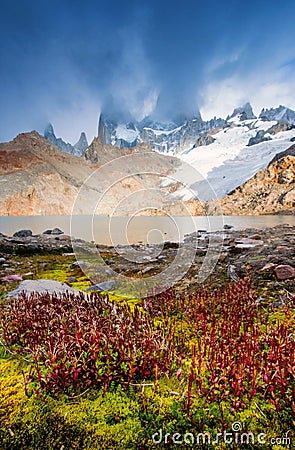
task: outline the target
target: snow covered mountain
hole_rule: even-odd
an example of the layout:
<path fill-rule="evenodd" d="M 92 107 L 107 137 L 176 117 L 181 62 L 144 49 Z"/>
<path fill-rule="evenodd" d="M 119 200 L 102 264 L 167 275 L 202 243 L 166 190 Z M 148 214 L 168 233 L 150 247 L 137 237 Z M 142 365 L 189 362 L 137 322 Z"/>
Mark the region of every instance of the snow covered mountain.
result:
<path fill-rule="evenodd" d="M 114 148 L 131 149 L 140 144 L 148 144 L 154 150 L 164 155 L 176 156 L 182 165 L 177 171 L 177 176 L 189 189 L 184 188 L 176 191 L 175 196 L 181 196 L 186 200 L 197 198 L 204 200 L 209 200 L 214 192 L 219 199 L 223 197 L 244 183 L 258 172 L 266 167 L 275 155 L 286 149 L 295 138 L 295 111 L 283 106 L 277 108 L 263 109 L 257 118 L 254 114 L 250 104 L 246 103 L 242 106 L 234 109 L 233 113 L 225 119 L 215 117 L 208 121 L 203 121 L 199 112 L 195 113 L 193 117 L 184 117 L 164 122 L 159 121 L 152 117 L 147 117 L 140 122 L 134 120 L 129 113 L 106 114 L 102 113 L 99 118 L 98 133 L 98 141 L 101 145 L 108 144 Z M 78 143 L 73 146 L 56 137 L 52 125 L 48 125 L 44 136 L 63 151 L 79 156 L 83 154 L 88 146 L 86 136 L 82 133 Z M 191 173 L 189 166 L 193 168 L 195 172 Z M 164 184 L 168 181 L 163 180 Z"/>
<path fill-rule="evenodd" d="M 142 142 L 148 143 L 155 150 L 161 153 L 177 156 L 184 164 L 177 171 L 177 177 L 190 188 L 177 191 L 175 195 L 182 195 L 185 200 L 196 198 L 203 200 L 210 200 L 214 191 L 217 197 L 221 198 L 248 180 L 260 170 L 265 168 L 276 154 L 284 150 L 290 145 L 290 141 L 295 138 L 295 112 L 283 106 L 273 109 L 263 109 L 258 118 L 254 115 L 251 104 L 247 103 L 237 108 L 225 119 L 213 119 L 209 121 L 203 121 L 199 113 L 182 123 L 171 122 L 165 123 L 153 121 L 151 117 L 145 119 L 141 122 L 131 121 L 125 122 L 118 117 L 114 121 L 111 116 L 100 115 L 98 134 L 101 143 L 108 143 L 118 147 L 133 147 Z M 201 176 L 197 176 L 188 169 L 188 164 Z"/>
<path fill-rule="evenodd" d="M 81 156 L 84 152 L 88 146 L 88 144 L 86 136 L 84 132 L 82 132 L 78 141 L 75 145 L 71 145 L 71 144 L 66 142 L 61 138 L 57 138 L 54 131 L 53 127 L 51 123 L 49 123 L 45 129 L 44 134 L 45 139 L 46 139 L 52 143 L 62 151 L 71 154 L 78 156 Z"/>
<path fill-rule="evenodd" d="M 217 197 L 221 198 L 245 182 L 268 165 L 275 155 L 289 147 L 291 142 L 295 140 L 295 128 L 292 124 L 258 118 L 243 120 L 243 115 L 239 114 L 230 118 L 222 129 L 216 129 L 207 134 L 211 139 L 208 146 L 205 142 L 206 135 L 202 137 L 205 144 L 190 148 L 177 155 L 182 161 L 192 165 L 205 179 L 194 183 L 190 179 L 191 186 L 196 193 L 196 197 L 205 200 L 210 200 L 211 190 L 208 190 L 208 183 L 215 192 Z M 183 178 L 187 178 L 184 173 Z"/>
<path fill-rule="evenodd" d="M 295 111 L 281 105 L 277 108 L 266 109 L 262 109 L 262 110 L 259 117 L 260 118 L 264 120 L 273 120 L 287 123 L 295 125 Z"/>
<path fill-rule="evenodd" d="M 173 155 L 189 147 L 193 146 L 199 136 L 203 133 L 217 127 L 221 127 L 227 122 L 223 119 L 218 119 L 214 118 L 209 121 L 203 121 L 198 111 L 194 116 L 181 123 L 179 121 L 161 122 L 153 119 L 153 117 L 147 117 L 140 122 L 134 121 L 124 122 L 120 117 L 115 119 L 102 113 L 99 118 L 98 135 L 102 144 L 110 144 L 121 148 L 126 147 L 131 148 L 141 143 L 148 143 L 152 149 L 162 153 Z"/>

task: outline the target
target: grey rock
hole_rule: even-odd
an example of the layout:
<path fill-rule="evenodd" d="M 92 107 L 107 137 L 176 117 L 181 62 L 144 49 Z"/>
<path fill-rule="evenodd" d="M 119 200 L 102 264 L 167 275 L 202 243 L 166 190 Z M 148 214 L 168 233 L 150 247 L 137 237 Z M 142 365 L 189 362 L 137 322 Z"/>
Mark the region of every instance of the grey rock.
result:
<path fill-rule="evenodd" d="M 148 266 L 142 270 L 141 273 L 144 274 L 150 272 L 150 271 L 155 269 L 155 267 L 153 266 Z"/>
<path fill-rule="evenodd" d="M 70 277 L 69 279 L 68 277 L 68 282 L 71 283 L 77 282 L 77 278 L 75 277 Z"/>
<path fill-rule="evenodd" d="M 261 130 L 259 131 L 258 131 L 255 137 L 250 138 L 248 143 L 247 146 L 250 146 L 258 144 L 262 142 L 271 140 L 271 137 L 267 136 L 265 136 L 266 132 L 262 130 Z"/>
<path fill-rule="evenodd" d="M 233 265 L 229 265 L 228 268 L 228 276 L 231 280 L 235 282 L 239 281 L 239 277 L 237 275 L 235 269 L 237 268 Z"/>
<path fill-rule="evenodd" d="M 34 273 L 32 272 L 28 272 L 24 274 L 22 274 L 23 279 L 25 277 L 30 277 L 30 278 L 34 276 Z"/>
<path fill-rule="evenodd" d="M 60 235 L 65 233 L 60 229 L 58 228 L 54 228 L 51 233 L 53 235 Z"/>
<path fill-rule="evenodd" d="M 19 294 L 23 292 L 28 295 L 35 292 L 36 293 L 62 294 L 67 292 L 80 294 L 81 292 L 70 287 L 66 284 L 58 281 L 50 280 L 23 280 L 16 289 L 8 293 L 5 297 L 7 299 L 13 298 L 17 298 Z"/>
<path fill-rule="evenodd" d="M 46 230 L 41 234 L 46 235 L 51 235 L 52 234 L 52 230 L 50 229 Z"/>
<path fill-rule="evenodd" d="M 81 268 L 81 270 L 86 269 L 91 267 L 93 265 L 89 262 L 85 261 L 75 261 L 71 266 L 72 269 L 77 268 Z"/>
<path fill-rule="evenodd" d="M 106 291 L 113 291 L 120 285 L 120 281 L 116 280 L 109 280 L 111 281 L 107 281 L 99 283 L 88 288 L 87 287 L 87 291 L 101 291 L 99 292 Z"/>
<path fill-rule="evenodd" d="M 0 265 L 4 265 L 2 264 L 5 263 L 6 259 L 2 257 L 0 259 Z"/>
<path fill-rule="evenodd" d="M 32 236 L 32 231 L 27 229 L 23 229 L 18 231 L 13 234 L 13 237 L 19 237 L 23 238 L 24 237 L 28 237 Z"/>
<path fill-rule="evenodd" d="M 215 141 L 215 137 L 214 139 L 211 134 L 205 133 L 206 134 L 202 134 L 197 140 L 194 146 L 194 148 L 201 146 L 207 146 L 211 144 Z"/>

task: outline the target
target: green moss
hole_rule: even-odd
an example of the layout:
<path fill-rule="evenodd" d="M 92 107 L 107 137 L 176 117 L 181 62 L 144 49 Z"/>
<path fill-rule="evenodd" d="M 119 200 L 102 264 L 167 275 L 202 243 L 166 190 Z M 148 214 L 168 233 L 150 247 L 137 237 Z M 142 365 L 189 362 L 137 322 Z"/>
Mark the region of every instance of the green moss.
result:
<path fill-rule="evenodd" d="M 0 362 L 0 401 L 1 405 L 0 414 L 0 434 L 1 450 L 10 449 L 28 449 L 49 450 L 63 447 L 71 449 L 87 449 L 91 450 L 100 449 L 136 449 L 140 433 L 142 432 L 139 416 L 139 404 L 134 400 L 129 399 L 127 395 L 120 391 L 116 393 L 107 393 L 104 397 L 101 393 L 93 391 L 85 398 L 71 400 L 67 399 L 39 398 L 35 396 L 28 398 L 25 393 L 21 369 L 28 370 L 28 366 L 20 367 L 18 360 L 6 360 L 2 358 Z"/>
<path fill-rule="evenodd" d="M 28 364 L 20 362 L 16 359 L 5 359 L 0 356 L 0 434 L 1 450 L 53 450 L 62 448 L 75 450 L 134 450 L 138 448 L 147 449 L 157 448 L 161 449 L 170 448 L 163 442 L 157 445 L 153 444 L 151 437 L 161 429 L 166 433 L 191 433 L 195 436 L 202 432 L 207 432 L 214 436 L 224 429 L 231 432 L 233 422 L 240 422 L 245 430 L 252 433 L 257 437 L 259 433 L 266 433 L 268 443 L 271 438 L 284 438 L 292 422 L 292 411 L 278 413 L 272 404 L 261 399 L 255 399 L 241 412 L 233 412 L 228 402 L 208 404 L 206 400 L 194 396 L 191 408 L 191 419 L 186 416 L 187 393 L 185 387 L 176 379 L 160 378 L 157 389 L 153 386 L 132 386 L 125 392 L 120 388 L 103 394 L 95 390 L 90 391 L 79 397 L 39 398 L 34 395 L 28 398 L 25 394 L 22 371 L 26 372 L 30 369 Z M 206 448 L 211 449 L 236 449 L 241 447 L 220 442 L 220 443 Z M 255 445 L 248 445 L 248 449 L 256 449 Z M 268 449 L 267 445 L 260 445 L 260 449 Z M 288 448 L 279 445 L 271 448 Z M 294 438 L 291 430 L 287 436 Z"/>

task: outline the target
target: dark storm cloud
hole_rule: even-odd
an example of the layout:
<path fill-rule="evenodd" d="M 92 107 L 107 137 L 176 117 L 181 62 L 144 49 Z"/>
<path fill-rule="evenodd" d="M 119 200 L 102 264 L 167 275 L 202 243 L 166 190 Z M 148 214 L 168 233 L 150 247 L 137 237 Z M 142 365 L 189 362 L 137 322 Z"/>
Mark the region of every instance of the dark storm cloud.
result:
<path fill-rule="evenodd" d="M 277 1 L 262 0 L 242 2 L 230 0 L 223 2 L 213 0 L 209 2 L 193 1 L 147 1 L 143 4 L 136 1 L 51 1 L 21 0 L 12 2 L 0 1 L 1 10 L 0 27 L 0 140 L 10 139 L 19 132 L 35 128 L 42 132 L 47 121 L 52 121 L 60 134 L 72 141 L 77 139 L 82 128 L 92 137 L 96 132 L 97 118 L 101 108 L 127 111 L 138 119 L 155 109 L 154 113 L 160 117 L 169 118 L 179 114 L 192 115 L 201 107 L 210 110 L 219 107 L 222 102 L 226 104 L 260 92 L 269 92 L 269 98 L 277 98 L 275 93 L 283 90 L 287 99 L 294 74 L 294 40 L 293 21 L 295 6 L 293 0 L 282 2 L 278 8 Z M 223 99 L 220 90 L 224 80 L 230 80 L 228 99 Z M 237 89 L 241 94 L 234 96 Z"/>

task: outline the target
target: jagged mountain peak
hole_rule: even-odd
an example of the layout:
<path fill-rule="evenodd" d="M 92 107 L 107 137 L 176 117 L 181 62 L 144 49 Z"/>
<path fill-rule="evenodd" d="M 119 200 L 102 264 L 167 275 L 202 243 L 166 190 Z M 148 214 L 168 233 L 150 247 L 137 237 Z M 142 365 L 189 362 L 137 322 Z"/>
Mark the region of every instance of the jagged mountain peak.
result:
<path fill-rule="evenodd" d="M 48 138 L 48 136 L 55 136 L 53 125 L 50 123 L 48 123 L 44 131 L 44 136 L 47 140 Z"/>
<path fill-rule="evenodd" d="M 88 147 L 88 143 L 87 138 L 85 132 L 81 132 L 80 138 L 74 146 L 74 147 L 78 153 L 82 155 L 87 148 Z"/>
<path fill-rule="evenodd" d="M 88 146 L 88 144 L 86 136 L 84 132 L 81 133 L 79 140 L 74 146 L 69 143 L 65 142 L 62 138 L 57 138 L 54 131 L 53 125 L 49 122 L 44 131 L 44 135 L 45 139 L 46 139 L 52 143 L 62 151 L 71 154 L 78 156 L 81 156 L 84 152 Z"/>
<path fill-rule="evenodd" d="M 268 109 L 263 108 L 259 116 L 262 120 L 275 121 L 277 121 L 289 123 L 295 125 L 295 111 L 285 106 L 281 105 L 280 105 L 276 108 L 272 108 Z"/>
<path fill-rule="evenodd" d="M 131 148 L 143 142 L 151 145 L 151 148 L 159 152 L 174 154 L 195 144 L 197 138 L 203 133 L 215 127 L 221 127 L 225 124 L 224 120 L 215 118 L 208 122 L 203 121 L 198 110 L 192 115 L 184 115 L 180 113 L 170 120 L 164 120 L 158 117 L 156 113 L 147 116 L 139 122 L 135 120 L 127 121 L 122 121 L 122 116 L 115 115 L 113 117 L 103 112 L 100 114 L 98 128 L 98 136 L 102 144 L 111 144 L 117 147 L 124 148 L 126 147 Z"/>
<path fill-rule="evenodd" d="M 243 105 L 234 109 L 233 113 L 228 118 L 228 120 L 235 117 L 240 116 L 240 120 L 255 119 L 256 119 L 256 116 L 254 115 L 252 107 L 250 103 L 248 102 Z"/>

